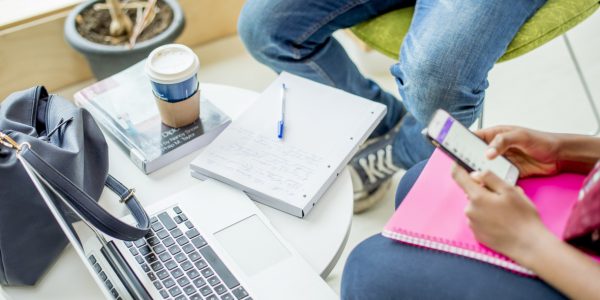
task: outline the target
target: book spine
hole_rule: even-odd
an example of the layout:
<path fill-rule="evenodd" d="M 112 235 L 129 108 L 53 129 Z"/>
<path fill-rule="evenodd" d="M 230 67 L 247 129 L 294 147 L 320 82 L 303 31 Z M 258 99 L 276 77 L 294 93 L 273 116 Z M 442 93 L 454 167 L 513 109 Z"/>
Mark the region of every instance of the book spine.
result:
<path fill-rule="evenodd" d="M 130 160 L 134 163 L 134 165 L 144 172 L 146 174 L 148 174 L 147 164 L 145 159 L 143 155 L 138 151 L 134 148 L 130 148 L 129 155 Z"/>
<path fill-rule="evenodd" d="M 76 94 L 76 104 L 80 107 L 88 110 L 100 127 L 104 129 L 103 132 L 108 134 L 111 138 L 125 153 L 129 152 L 129 157 L 136 167 L 143 171 L 146 175 L 149 173 L 147 169 L 147 161 L 144 157 L 129 140 L 118 128 L 111 123 L 108 116 L 100 110 L 91 102 L 82 97 L 81 94 L 78 98 Z"/>
<path fill-rule="evenodd" d="M 423 236 L 418 237 L 386 229 L 382 233 L 383 236 L 405 243 L 426 248 L 454 254 L 466 257 L 484 262 L 495 265 L 520 274 L 528 276 L 536 276 L 533 272 L 513 262 L 499 256 L 485 254 L 478 251 L 467 249 L 453 245 L 453 243 L 448 241 L 436 241 L 432 238 L 428 238 Z"/>

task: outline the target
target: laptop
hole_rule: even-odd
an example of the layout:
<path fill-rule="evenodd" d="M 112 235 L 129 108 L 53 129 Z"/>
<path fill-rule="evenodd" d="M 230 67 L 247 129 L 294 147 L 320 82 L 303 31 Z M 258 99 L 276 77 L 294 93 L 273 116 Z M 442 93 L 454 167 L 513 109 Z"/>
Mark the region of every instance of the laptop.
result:
<path fill-rule="evenodd" d="M 270 299 L 337 299 L 338 297 L 298 253 L 283 239 L 253 202 L 242 192 L 212 180 L 200 182 L 151 206 L 145 208 L 151 219 L 151 231 L 143 238 L 133 242 L 118 240 L 99 232 L 85 222 L 76 220 L 68 209 L 68 203 L 31 170 L 27 170 L 46 203 L 100 289 L 107 299 L 190 299 L 233 300 Z M 127 216 L 122 220 L 132 222 L 132 216 Z"/>

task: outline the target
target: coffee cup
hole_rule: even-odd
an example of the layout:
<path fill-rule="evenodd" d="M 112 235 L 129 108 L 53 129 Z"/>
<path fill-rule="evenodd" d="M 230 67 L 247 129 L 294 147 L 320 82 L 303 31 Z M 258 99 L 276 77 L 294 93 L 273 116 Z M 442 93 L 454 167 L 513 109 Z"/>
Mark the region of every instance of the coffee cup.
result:
<path fill-rule="evenodd" d="M 169 44 L 157 48 L 152 51 L 148 57 L 145 64 L 145 71 L 150 80 L 151 85 L 160 114 L 162 122 L 167 125 L 173 127 L 180 127 L 188 125 L 196 121 L 200 114 L 200 93 L 197 75 L 200 64 L 197 55 L 189 48 L 183 45 L 177 44 Z"/>

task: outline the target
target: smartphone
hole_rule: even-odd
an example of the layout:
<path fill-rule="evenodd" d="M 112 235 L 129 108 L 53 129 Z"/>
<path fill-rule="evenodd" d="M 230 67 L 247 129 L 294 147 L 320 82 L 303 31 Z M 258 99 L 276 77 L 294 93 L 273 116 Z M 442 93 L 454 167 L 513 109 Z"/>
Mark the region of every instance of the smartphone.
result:
<path fill-rule="evenodd" d="M 428 139 L 437 147 L 446 153 L 469 172 L 489 170 L 510 184 L 515 185 L 519 175 L 519 171 L 516 166 L 503 156 L 499 156 L 490 161 L 485 155 L 488 146 L 485 142 L 464 126 L 453 118 L 445 111 L 440 109 L 436 111 L 435 115 L 424 132 Z"/>

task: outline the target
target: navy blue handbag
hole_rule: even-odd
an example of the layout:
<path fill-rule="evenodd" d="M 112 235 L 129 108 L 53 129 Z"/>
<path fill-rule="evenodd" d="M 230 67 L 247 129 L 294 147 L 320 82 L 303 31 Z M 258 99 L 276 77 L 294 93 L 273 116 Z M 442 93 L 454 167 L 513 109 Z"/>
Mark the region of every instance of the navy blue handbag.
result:
<path fill-rule="evenodd" d="M 119 239 L 132 241 L 142 237 L 149 231 L 149 218 L 131 191 L 108 174 L 108 149 L 103 134 L 89 113 L 75 106 L 70 102 L 56 95 L 49 95 L 44 87 L 40 86 L 12 94 L 0 103 L 0 285 L 33 285 L 56 259 L 67 244 L 67 240 L 24 168 L 24 162 L 65 199 L 72 208 L 90 224 L 102 232 Z M 105 186 L 119 195 L 138 223 L 137 227 L 126 224 L 109 214 L 97 202 Z M 68 216 L 76 217 L 73 212 L 64 212 Z"/>

